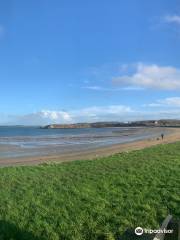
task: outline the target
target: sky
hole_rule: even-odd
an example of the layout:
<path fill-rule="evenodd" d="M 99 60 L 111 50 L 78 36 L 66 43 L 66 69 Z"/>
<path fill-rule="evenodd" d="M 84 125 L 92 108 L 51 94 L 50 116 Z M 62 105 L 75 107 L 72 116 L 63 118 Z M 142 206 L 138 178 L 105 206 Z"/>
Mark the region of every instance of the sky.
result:
<path fill-rule="evenodd" d="M 153 0 L 149 1 L 139 0 L 86 0 L 69 0 L 33 0 L 29 1 L 17 0 L 0 1 L 0 124 L 12 124 L 41 125 L 53 123 L 64 123 L 110 121 L 128 121 L 150 119 L 175 118 L 180 120 L 180 2 L 176 0 Z"/>

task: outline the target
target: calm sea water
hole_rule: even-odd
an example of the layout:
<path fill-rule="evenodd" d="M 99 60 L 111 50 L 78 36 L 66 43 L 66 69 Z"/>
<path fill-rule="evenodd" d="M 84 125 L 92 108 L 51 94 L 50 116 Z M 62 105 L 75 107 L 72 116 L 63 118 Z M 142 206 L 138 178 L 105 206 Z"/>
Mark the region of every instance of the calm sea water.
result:
<path fill-rule="evenodd" d="M 129 129 L 130 128 L 92 128 L 72 129 L 42 129 L 39 127 L 28 127 L 10 126 L 0 126 L 0 137 L 10 137 L 27 136 L 31 137 L 38 136 L 62 136 L 76 135 L 83 134 L 102 134 L 111 132 L 117 130 L 125 131 Z"/>
<path fill-rule="evenodd" d="M 16 127 L 12 126 L 10 127 L 0 127 L 0 158 L 17 157 L 33 156 L 50 155 L 67 152 L 77 151 L 81 150 L 94 149 L 98 147 L 121 143 L 128 142 L 140 139 L 158 136 L 162 130 L 153 129 L 145 128 L 97 128 L 75 129 L 41 129 L 38 127 Z"/>

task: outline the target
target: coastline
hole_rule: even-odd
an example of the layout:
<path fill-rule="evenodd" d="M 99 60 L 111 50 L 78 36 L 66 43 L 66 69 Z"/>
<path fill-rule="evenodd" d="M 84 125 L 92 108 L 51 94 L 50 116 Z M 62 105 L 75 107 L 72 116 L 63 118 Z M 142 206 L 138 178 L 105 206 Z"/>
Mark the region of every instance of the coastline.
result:
<path fill-rule="evenodd" d="M 138 140 L 126 143 L 115 144 L 111 146 L 103 147 L 99 147 L 95 149 L 75 151 L 56 155 L 41 156 L 29 157 L 24 157 L 12 158 L 0 159 L 0 167 L 12 166 L 16 166 L 21 165 L 21 166 L 28 165 L 35 165 L 45 163 L 59 163 L 77 160 L 92 160 L 101 157 L 107 157 L 111 155 L 123 152 L 135 150 L 138 150 L 157 145 L 162 144 L 172 143 L 178 141 L 180 141 L 180 128 L 173 128 L 169 129 L 171 130 L 169 134 L 165 136 L 164 140 L 159 139 L 155 138 L 151 138 L 142 140 Z"/>

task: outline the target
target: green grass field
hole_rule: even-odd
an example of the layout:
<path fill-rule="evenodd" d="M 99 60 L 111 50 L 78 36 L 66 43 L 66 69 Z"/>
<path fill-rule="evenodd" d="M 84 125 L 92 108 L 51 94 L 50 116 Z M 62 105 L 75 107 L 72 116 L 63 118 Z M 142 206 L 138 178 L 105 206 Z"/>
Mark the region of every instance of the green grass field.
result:
<path fill-rule="evenodd" d="M 68 163 L 58 164 L 47 164 L 36 166 L 16 167 L 0 168 L 0 239 L 37 240 L 45 239 L 52 240 L 89 240 L 118 239 L 120 235 L 123 237 L 119 239 L 126 239 L 125 230 L 139 226 L 149 228 L 157 228 L 162 222 L 169 212 L 176 218 L 180 217 L 180 142 L 175 144 L 161 145 L 143 150 L 126 153 L 117 154 L 110 157 L 98 159 L 93 161 L 76 161 Z"/>

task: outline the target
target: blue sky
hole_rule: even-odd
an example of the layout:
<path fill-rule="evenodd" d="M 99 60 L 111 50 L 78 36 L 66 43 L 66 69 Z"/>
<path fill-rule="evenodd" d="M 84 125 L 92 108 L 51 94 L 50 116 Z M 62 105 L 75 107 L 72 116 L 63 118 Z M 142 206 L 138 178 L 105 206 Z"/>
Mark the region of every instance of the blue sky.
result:
<path fill-rule="evenodd" d="M 63 123 L 89 121 L 87 122 L 110 120 L 129 121 L 138 119 L 180 118 L 180 20 L 180 5 L 178 0 L 153 0 L 149 1 L 139 0 L 111 0 L 87 1 L 79 0 L 75 1 L 41 0 L 36 1 L 9 0 L 0 2 L 0 120 L 0 124 L 45 124 L 53 122 Z"/>

